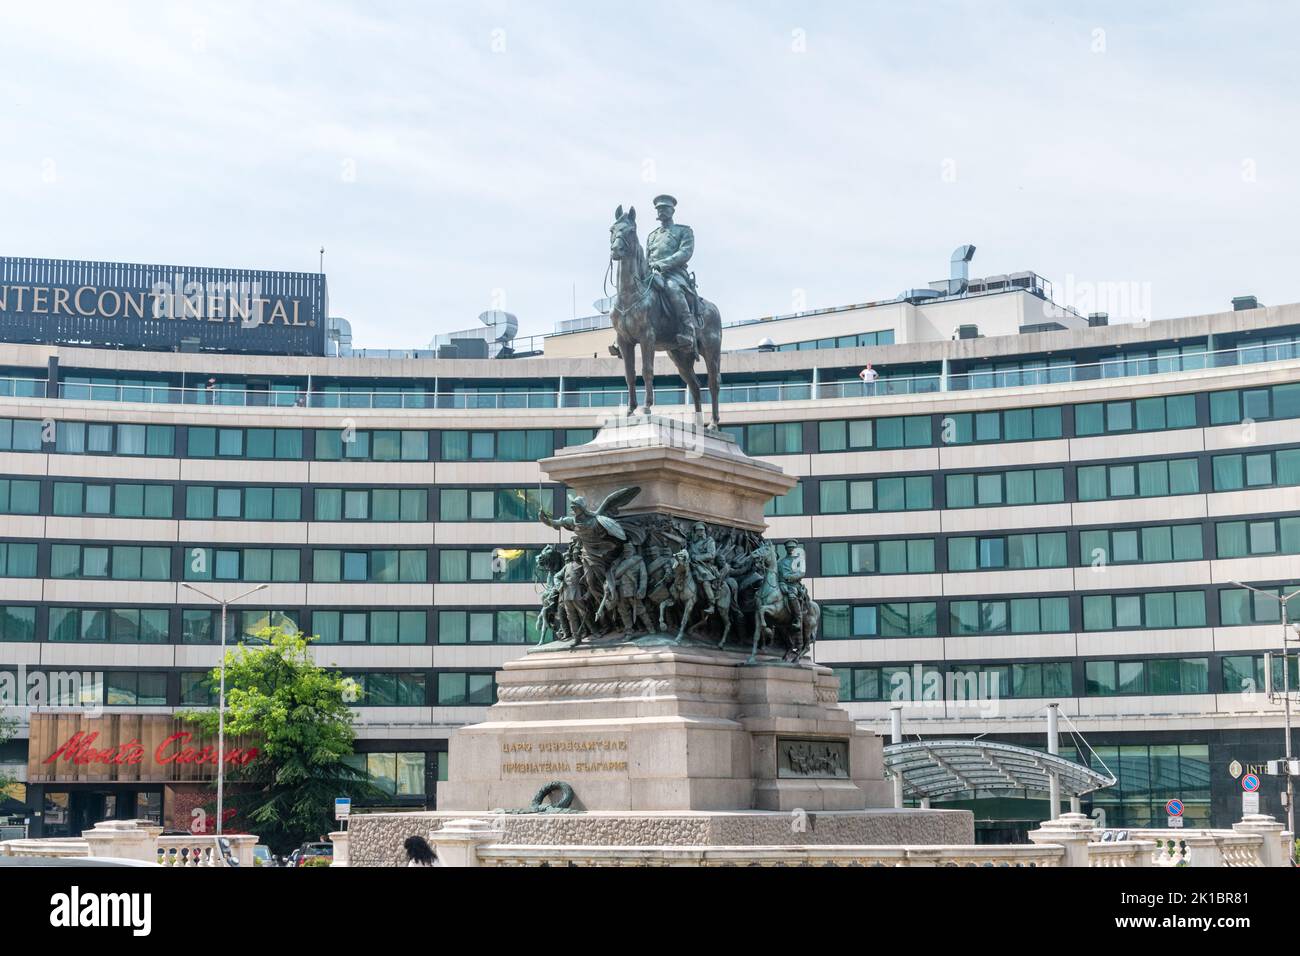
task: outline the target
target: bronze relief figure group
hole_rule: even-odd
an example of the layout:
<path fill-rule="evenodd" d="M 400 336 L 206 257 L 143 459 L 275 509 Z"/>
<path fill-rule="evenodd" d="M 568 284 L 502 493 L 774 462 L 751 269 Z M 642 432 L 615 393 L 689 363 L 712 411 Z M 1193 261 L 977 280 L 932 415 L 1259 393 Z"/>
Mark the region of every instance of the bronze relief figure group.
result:
<path fill-rule="evenodd" d="M 660 634 L 678 644 L 690 640 L 720 647 L 749 644 L 751 662 L 770 647 L 788 661 L 797 661 L 808 653 L 817 633 L 820 611 L 803 584 L 806 566 L 802 545 L 792 539 L 779 547 L 752 532 L 657 514 L 622 516 L 617 513 L 640 493 L 636 486 L 615 491 L 592 510 L 581 496 L 573 499 L 568 517 L 554 518 L 543 511 L 539 518 L 548 526 L 572 532 L 568 546 L 548 545 L 537 559 L 537 575 L 543 586 L 538 628 L 573 648 L 595 640 L 619 641 Z"/>

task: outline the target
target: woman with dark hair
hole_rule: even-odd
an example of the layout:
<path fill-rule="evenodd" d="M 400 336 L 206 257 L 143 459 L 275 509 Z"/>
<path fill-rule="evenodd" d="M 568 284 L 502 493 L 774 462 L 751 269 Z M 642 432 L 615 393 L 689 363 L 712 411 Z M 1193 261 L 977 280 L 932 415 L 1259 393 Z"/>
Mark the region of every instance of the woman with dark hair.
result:
<path fill-rule="evenodd" d="M 436 854 L 425 839 L 416 834 L 407 838 L 403 844 L 408 857 L 407 867 L 422 866 L 426 867 L 439 865 Z"/>

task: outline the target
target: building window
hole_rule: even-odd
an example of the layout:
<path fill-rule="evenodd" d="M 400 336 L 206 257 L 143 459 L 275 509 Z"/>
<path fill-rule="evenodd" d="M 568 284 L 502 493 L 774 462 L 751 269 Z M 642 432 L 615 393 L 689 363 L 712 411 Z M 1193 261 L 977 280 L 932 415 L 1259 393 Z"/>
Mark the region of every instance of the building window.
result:
<path fill-rule="evenodd" d="M 170 548 L 128 545 L 101 546 L 54 544 L 51 548 L 51 578 L 72 578 L 170 581 Z"/>
<path fill-rule="evenodd" d="M 57 422 L 55 433 L 55 452 L 65 454 L 171 457 L 174 453 L 175 427 L 170 425 L 105 424 L 74 422 Z"/>
<path fill-rule="evenodd" d="M 1088 631 L 1203 627 L 1207 624 L 1203 591 L 1170 591 L 1116 595 L 1086 595 L 1082 596 L 1083 630 Z"/>
<path fill-rule="evenodd" d="M 34 543 L 0 542 L 0 576 L 7 577 L 15 577 L 32 578 L 36 577 L 37 547 Z"/>
<path fill-rule="evenodd" d="M 535 563 L 539 550 L 532 548 L 498 548 L 489 550 L 445 549 L 439 550 L 439 583 L 496 582 L 527 583 L 532 582 Z"/>
<path fill-rule="evenodd" d="M 1292 486 L 1300 484 L 1300 449 L 1284 449 L 1275 451 L 1246 454 L 1217 455 L 1212 458 L 1213 485 L 1215 491 L 1230 491 L 1261 487 L 1282 486 Z"/>
<path fill-rule="evenodd" d="M 496 702 L 495 674 L 489 673 L 442 671 L 437 674 L 437 706 L 488 706 Z"/>
<path fill-rule="evenodd" d="M 968 474 L 946 474 L 946 506 L 951 509 L 960 508 L 1028 504 L 1060 503 L 1064 501 L 1064 470 L 1059 468 Z"/>
<path fill-rule="evenodd" d="M 785 494 L 771 499 L 765 504 L 763 513 L 767 516 L 791 516 L 804 514 L 804 488 L 802 482 L 799 482 Z"/>
<path fill-rule="evenodd" d="M 1065 633 L 1071 630 L 1069 616 L 1069 599 L 1064 597 L 971 600 L 955 600 L 949 602 L 949 634 L 958 636 L 1013 633 L 1022 634 L 1045 633 Z"/>
<path fill-rule="evenodd" d="M 300 582 L 301 578 L 300 567 L 300 553 L 298 549 L 188 547 L 184 553 L 185 565 L 184 580 L 196 581 Z"/>
<path fill-rule="evenodd" d="M 943 439 L 946 444 L 958 444 L 1007 442 L 1062 438 L 1062 407 L 1054 406 L 971 413 L 960 413 L 944 417 L 941 423 Z"/>
<path fill-rule="evenodd" d="M 960 571 L 998 569 L 1030 569 L 1066 567 L 1066 532 L 1052 532 L 976 537 L 956 537 L 948 539 L 948 571 Z"/>
<path fill-rule="evenodd" d="M 36 640 L 35 627 L 35 607 L 11 606 L 0 606 L 0 642 L 30 642 Z"/>
<path fill-rule="evenodd" d="M 447 461 L 485 461 L 490 460 L 513 461 L 537 461 L 554 453 L 554 434 L 551 430 L 471 431 L 452 430 L 441 432 L 441 459 Z"/>
<path fill-rule="evenodd" d="M 34 515 L 39 513 L 39 482 L 34 480 L 2 479 L 0 483 L 0 514 Z"/>
<path fill-rule="evenodd" d="M 327 461 L 348 460 L 393 461 L 427 461 L 429 457 L 428 431 L 420 430 L 317 430 L 315 434 L 316 445 L 315 456 L 317 460 Z"/>
<path fill-rule="evenodd" d="M 1213 392 L 1209 393 L 1210 425 L 1237 424 L 1249 419 L 1254 421 L 1295 418 L 1300 417 L 1300 382 L 1252 389 Z"/>
<path fill-rule="evenodd" d="M 443 488 L 439 491 L 439 520 L 448 522 L 479 521 L 536 522 L 541 509 L 553 515 L 555 511 L 554 488 L 501 488 L 497 489 Z"/>
<path fill-rule="evenodd" d="M 819 422 L 819 453 L 875 449 L 892 449 L 910 447 L 928 447 L 932 445 L 930 416 L 909 416 L 874 419 L 840 420 Z"/>
<path fill-rule="evenodd" d="M 1111 433 L 1189 428 L 1197 425 L 1195 394 L 1112 402 L 1075 405 L 1075 434 L 1081 437 Z"/>
<path fill-rule="evenodd" d="M 166 706 L 166 672 L 127 671 L 117 672 L 110 671 L 105 674 L 105 706 Z"/>
<path fill-rule="evenodd" d="M 351 550 L 317 549 L 313 554 L 314 581 L 321 583 L 423 583 L 428 582 L 427 551 L 415 549 L 389 550 Z"/>
<path fill-rule="evenodd" d="M 1271 687 L 1265 681 L 1263 655 L 1231 655 L 1222 657 L 1223 693 L 1262 694 L 1273 692 L 1280 693 L 1283 687 L 1282 662 L 1280 655 L 1272 657 Z M 1300 687 L 1300 659 L 1290 655 L 1286 685 L 1292 692 Z"/>
<path fill-rule="evenodd" d="M 1089 696 L 1204 694 L 1208 692 L 1208 658 L 1154 658 L 1143 660 L 1088 660 L 1084 662 L 1085 694 Z"/>
<path fill-rule="evenodd" d="M 290 487 L 190 486 L 186 490 L 186 518 L 197 520 L 225 519 L 232 520 L 283 521 L 301 521 L 301 488 Z"/>
<path fill-rule="evenodd" d="M 820 483 L 821 514 L 829 514 L 852 512 L 926 510 L 933 507 L 932 480 L 929 475 L 868 479 L 823 479 Z"/>
<path fill-rule="evenodd" d="M 78 482 L 55 482 L 53 490 L 53 515 L 65 516 L 98 515 L 120 517 L 172 518 L 173 496 L 171 485 L 118 484 L 97 484 Z"/>
<path fill-rule="evenodd" d="M 189 458 L 237 458 L 261 460 L 301 460 L 303 456 L 303 434 L 300 429 L 244 428 L 221 428 L 202 426 L 189 426 L 187 452 Z"/>
<path fill-rule="evenodd" d="M 53 642 L 98 642 L 164 644 L 168 642 L 169 630 L 169 611 L 164 608 L 86 608 L 52 607 L 49 613 L 49 640 Z"/>
<path fill-rule="evenodd" d="M 937 636 L 937 606 L 935 602 L 894 602 L 888 603 L 856 605 L 840 604 L 824 604 L 821 609 L 820 637 L 826 639 L 850 639 L 880 637 L 914 637 Z"/>
<path fill-rule="evenodd" d="M 1085 530 L 1080 532 L 1078 566 L 1102 566 L 1113 564 L 1146 563 L 1195 560 L 1204 558 L 1202 529 L 1199 524 L 1191 525 L 1153 526 L 1115 530 Z"/>
<path fill-rule="evenodd" d="M 312 626 L 319 644 L 426 644 L 426 611 L 370 610 L 315 610 L 312 615 Z"/>
<path fill-rule="evenodd" d="M 261 609 L 232 609 L 228 611 L 227 624 L 228 628 L 227 639 L 228 643 L 264 643 L 258 635 L 267 628 L 280 627 L 290 634 L 299 633 L 298 612 L 293 610 Z M 182 644 L 219 644 L 221 639 L 221 616 L 219 610 L 186 608 L 182 612 Z"/>
<path fill-rule="evenodd" d="M 465 644 L 507 644 L 511 645 L 536 644 L 541 640 L 537 619 L 537 609 L 503 609 L 492 611 L 445 610 L 438 613 L 438 643 L 450 645 Z"/>
<path fill-rule="evenodd" d="M 1300 582 L 1274 587 L 1260 587 L 1261 594 L 1241 588 L 1224 588 L 1219 591 L 1220 621 L 1221 626 L 1231 626 L 1281 623 L 1280 602 L 1267 596 L 1274 595 L 1280 598 L 1300 588 Z"/>
<path fill-rule="evenodd" d="M 347 675 L 355 683 L 357 695 L 352 703 L 357 706 L 374 707 L 426 707 L 425 673 L 397 672 L 368 672 Z"/>
<path fill-rule="evenodd" d="M 42 422 L 38 420 L 28 420 L 0 418 L 0 451 L 25 451 L 38 452 L 43 451 Z"/>
<path fill-rule="evenodd" d="M 359 521 L 414 522 L 428 520 L 427 507 L 428 493 L 424 488 L 387 489 L 344 488 L 317 488 L 314 493 L 315 521 Z"/>
<path fill-rule="evenodd" d="M 934 552 L 934 539 L 915 539 L 851 542 L 821 542 L 821 576 L 833 576 L 879 574 L 929 573 L 935 571 Z"/>
<path fill-rule="evenodd" d="M 777 455 L 798 453 L 802 451 L 802 423 L 795 422 L 767 423 L 723 427 L 723 431 L 735 437 L 739 446 L 749 455 Z"/>
<path fill-rule="evenodd" d="M 1196 458 L 1188 458 L 1112 465 L 1080 466 L 1077 470 L 1078 498 L 1080 502 L 1133 497 L 1157 497 L 1199 493 L 1199 476 Z"/>
<path fill-rule="evenodd" d="M 381 792 L 381 799 L 395 799 L 413 797 L 425 797 L 425 780 L 426 754 L 419 752 L 357 753 L 344 758 L 344 763 L 368 774 L 370 783 Z"/>

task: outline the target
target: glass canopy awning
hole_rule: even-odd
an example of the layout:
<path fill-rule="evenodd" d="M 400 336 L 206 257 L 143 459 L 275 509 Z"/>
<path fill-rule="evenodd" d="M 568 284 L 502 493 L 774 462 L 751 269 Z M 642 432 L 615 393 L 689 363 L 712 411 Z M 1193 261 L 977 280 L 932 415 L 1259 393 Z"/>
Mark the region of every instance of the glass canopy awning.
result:
<path fill-rule="evenodd" d="M 1063 795 L 1079 796 L 1114 785 L 1115 777 L 1091 769 L 1061 756 L 1009 744 L 978 740 L 955 739 L 917 741 L 889 744 L 884 747 L 884 765 L 891 774 L 902 774 L 905 796 L 916 799 L 941 797 L 963 792 L 1027 790 L 1049 792 L 1050 776 L 1055 772 Z"/>

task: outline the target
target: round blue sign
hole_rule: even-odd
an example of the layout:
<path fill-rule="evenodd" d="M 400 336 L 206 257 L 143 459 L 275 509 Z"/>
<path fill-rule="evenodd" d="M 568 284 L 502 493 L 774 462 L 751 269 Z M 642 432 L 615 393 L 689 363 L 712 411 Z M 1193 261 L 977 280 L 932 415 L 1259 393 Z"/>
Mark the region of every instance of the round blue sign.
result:
<path fill-rule="evenodd" d="M 1254 774 L 1245 774 L 1241 780 L 1243 790 L 1247 792 L 1255 792 L 1259 790 L 1260 785 L 1260 781 L 1258 776 Z"/>
<path fill-rule="evenodd" d="M 1181 801 L 1177 799 L 1172 799 L 1167 802 L 1166 809 L 1169 816 L 1179 817 L 1183 815 L 1184 811 L 1184 807 Z"/>

